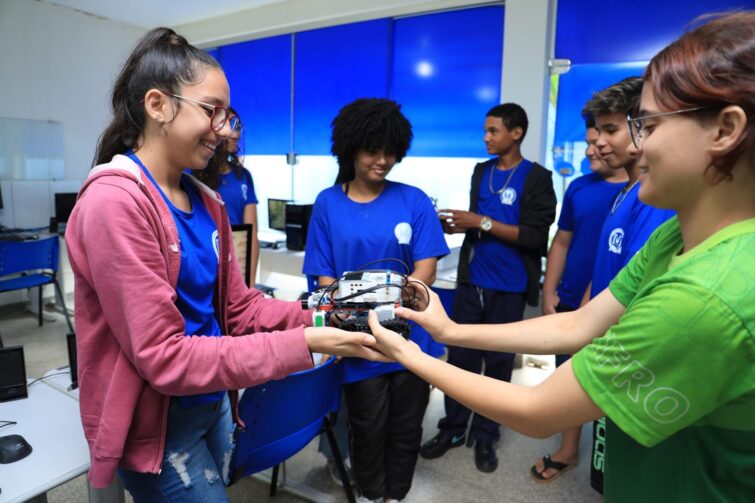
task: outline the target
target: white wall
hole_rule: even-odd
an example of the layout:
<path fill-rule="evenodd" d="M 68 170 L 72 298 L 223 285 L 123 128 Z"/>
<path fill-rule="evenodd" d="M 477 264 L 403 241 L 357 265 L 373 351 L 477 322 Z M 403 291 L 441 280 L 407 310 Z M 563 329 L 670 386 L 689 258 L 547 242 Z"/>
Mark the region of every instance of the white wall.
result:
<path fill-rule="evenodd" d="M 182 34 L 192 43 L 201 47 L 210 47 L 277 35 L 354 22 L 469 6 L 488 3 L 482 0 L 292 0 L 254 8 L 244 11 L 200 21 L 176 26 L 176 31 Z"/>
<path fill-rule="evenodd" d="M 502 102 L 514 102 L 520 104 L 527 112 L 530 124 L 527 135 L 522 145 L 522 150 L 525 157 L 545 164 L 546 154 L 548 102 L 550 77 L 548 63 L 553 54 L 554 22 L 556 11 L 556 0 L 507 0 L 505 10 L 503 69 L 501 96 Z"/>
<path fill-rule="evenodd" d="M 145 30 L 102 19 L 40 1 L 24 0 L 0 0 L 0 116 L 23 119 L 48 120 L 62 123 L 65 170 L 64 180 L 2 181 L 4 209 L 0 209 L 0 223 L 7 226 L 34 227 L 46 225 L 52 210 L 52 193 L 58 191 L 75 191 L 87 175 L 94 153 L 96 142 L 110 115 L 107 97 L 116 74 L 133 45 Z M 16 292 L 0 296 L 0 305 L 19 301 L 24 294 Z"/>
<path fill-rule="evenodd" d="M 0 0 L 0 112 L 0 116 L 17 118 L 56 121 L 63 123 L 65 167 L 65 179 L 82 181 L 89 171 L 97 139 L 107 122 L 110 115 L 108 96 L 117 73 L 134 44 L 145 30 L 89 15 L 45 2 L 26 0 Z"/>

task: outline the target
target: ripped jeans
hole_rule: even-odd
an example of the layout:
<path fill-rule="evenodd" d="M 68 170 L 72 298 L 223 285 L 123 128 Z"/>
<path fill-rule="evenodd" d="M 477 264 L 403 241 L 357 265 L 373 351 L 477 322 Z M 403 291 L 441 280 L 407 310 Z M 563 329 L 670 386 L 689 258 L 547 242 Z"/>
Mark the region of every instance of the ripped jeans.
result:
<path fill-rule="evenodd" d="M 228 485 L 230 461 L 233 448 L 233 435 L 234 429 L 228 396 L 226 394 L 223 399 L 215 403 L 183 409 L 175 399 L 171 400 L 168 418 L 166 444 L 161 473 L 156 475 L 118 469 L 119 476 L 136 503 L 149 502 L 229 502 L 224 486 Z"/>

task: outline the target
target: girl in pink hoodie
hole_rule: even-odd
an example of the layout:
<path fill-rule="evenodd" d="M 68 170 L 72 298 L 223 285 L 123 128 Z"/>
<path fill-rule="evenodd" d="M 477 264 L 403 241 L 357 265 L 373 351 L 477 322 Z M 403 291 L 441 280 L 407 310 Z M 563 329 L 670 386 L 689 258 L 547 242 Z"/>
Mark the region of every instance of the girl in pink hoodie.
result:
<path fill-rule="evenodd" d="M 217 61 L 168 28 L 158 28 L 140 39 L 115 83 L 112 99 L 114 118 L 99 140 L 94 167 L 82 189 L 67 228 L 66 240 L 74 274 L 81 416 L 91 455 L 90 479 L 96 488 L 111 484 L 117 471 L 135 501 L 228 501 L 225 492 L 232 446 L 237 390 L 312 367 L 311 351 L 381 360 L 382 356 L 367 347 L 375 341 L 371 336 L 327 328 L 311 328 L 310 314 L 297 304 L 264 298 L 259 291 L 246 288 L 234 255 L 227 214 L 220 196 L 184 172 L 188 169 L 203 169 L 221 141 L 229 137 L 237 119 L 228 112 L 230 97 L 228 83 Z"/>

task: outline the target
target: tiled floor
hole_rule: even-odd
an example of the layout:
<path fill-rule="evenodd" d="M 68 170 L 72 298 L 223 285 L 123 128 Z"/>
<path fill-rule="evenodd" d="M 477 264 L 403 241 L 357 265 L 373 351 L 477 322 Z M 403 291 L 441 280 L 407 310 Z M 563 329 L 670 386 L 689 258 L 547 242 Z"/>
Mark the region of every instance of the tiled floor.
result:
<path fill-rule="evenodd" d="M 557 436 L 546 440 L 531 439 L 504 428 L 501 442 L 498 446 L 499 468 L 494 474 L 483 474 L 475 469 L 472 449 L 462 447 L 451 450 L 444 457 L 434 460 L 419 459 L 416 470 L 412 489 L 405 501 L 409 503 L 430 502 L 598 502 L 603 499 L 589 487 L 589 460 L 590 426 L 585 426 L 581 445 L 583 457 L 577 468 L 548 484 L 536 484 L 530 477 L 528 471 L 535 459 L 555 449 L 559 440 Z M 67 364 L 65 336 L 66 328 L 62 315 L 47 312 L 45 324 L 40 328 L 31 314 L 0 308 L 0 333 L 6 346 L 24 344 L 28 377 L 39 377 L 47 370 Z M 300 481 L 319 491 L 332 495 L 337 503 L 346 502 L 343 490 L 330 479 L 322 456 L 317 453 L 317 444 L 314 442 L 286 463 L 288 479 Z M 273 498 L 268 496 L 268 485 L 253 479 L 245 479 L 229 489 L 232 502 L 265 501 L 284 503 L 302 501 L 297 497 L 282 493 Z M 50 503 L 78 503 L 87 501 L 86 481 L 83 476 L 50 491 L 47 498 Z M 443 414 L 443 394 L 434 389 L 424 422 L 424 440 L 436 434 L 436 422 Z M 514 381 L 520 383 L 534 383 L 544 378 L 550 372 L 525 365 L 522 369 L 515 370 Z M 548 361 L 552 368 L 552 357 L 537 357 Z"/>

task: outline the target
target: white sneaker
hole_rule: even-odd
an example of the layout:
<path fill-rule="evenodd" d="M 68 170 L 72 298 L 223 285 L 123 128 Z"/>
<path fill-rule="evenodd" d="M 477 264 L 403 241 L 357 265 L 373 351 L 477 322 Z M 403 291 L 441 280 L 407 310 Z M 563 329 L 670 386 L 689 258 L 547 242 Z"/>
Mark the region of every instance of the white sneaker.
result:
<path fill-rule="evenodd" d="M 356 499 L 356 503 L 384 503 L 384 499 L 382 498 L 377 499 L 373 500 L 367 498 L 363 496 L 358 496 Z"/>

